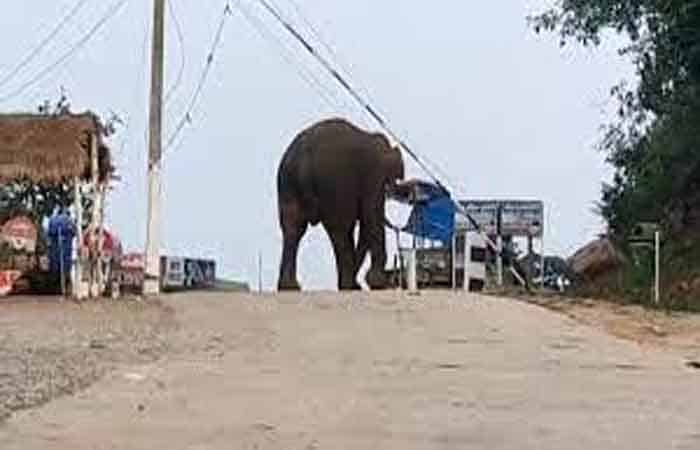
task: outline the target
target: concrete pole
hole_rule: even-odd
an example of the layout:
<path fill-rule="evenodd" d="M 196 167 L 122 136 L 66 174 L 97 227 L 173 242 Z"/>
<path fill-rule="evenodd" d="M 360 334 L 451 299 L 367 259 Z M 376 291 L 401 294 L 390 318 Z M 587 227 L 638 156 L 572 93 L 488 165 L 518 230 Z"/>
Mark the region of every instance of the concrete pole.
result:
<path fill-rule="evenodd" d="M 163 88 L 164 72 L 165 23 L 165 0 L 154 0 L 154 10 L 153 33 L 151 94 L 150 99 L 148 178 L 149 179 L 148 202 L 147 238 L 145 256 L 145 273 L 143 289 L 145 296 L 159 295 L 160 291 L 160 265 L 161 189 L 162 123 Z"/>
<path fill-rule="evenodd" d="M 470 272 L 471 258 L 471 250 L 472 246 L 471 239 L 471 233 L 467 231 L 465 234 L 464 243 L 464 259 L 463 282 L 463 288 L 466 292 L 470 292 L 470 282 L 471 276 Z"/>
<path fill-rule="evenodd" d="M 407 280 L 408 290 L 410 294 L 415 294 L 418 292 L 417 273 L 417 250 L 413 247 L 408 253 L 407 276 Z"/>

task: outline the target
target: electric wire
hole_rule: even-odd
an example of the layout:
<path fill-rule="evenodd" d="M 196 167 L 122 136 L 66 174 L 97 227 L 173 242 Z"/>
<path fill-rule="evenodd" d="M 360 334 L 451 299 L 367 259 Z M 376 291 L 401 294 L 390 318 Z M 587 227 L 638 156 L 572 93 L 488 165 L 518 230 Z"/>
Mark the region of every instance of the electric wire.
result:
<path fill-rule="evenodd" d="M 449 192 L 427 164 L 422 159 L 389 125 L 388 123 L 354 88 L 332 65 L 322 54 L 318 52 L 314 46 L 292 26 L 270 2 L 266 0 L 256 0 L 310 53 L 349 94 L 404 150 L 421 168 L 432 180 L 435 184 L 446 192 Z"/>
<path fill-rule="evenodd" d="M 461 203 L 453 198 L 450 192 L 421 157 L 390 127 L 388 123 L 354 88 L 313 45 L 290 24 L 268 0 L 257 0 L 314 58 L 318 61 L 347 92 L 380 126 L 416 163 L 447 196 L 453 204 L 457 212 L 464 216 L 469 222 L 484 238 L 488 244 L 497 254 L 502 255 L 503 251 L 496 245 L 467 211 Z"/>
<path fill-rule="evenodd" d="M 286 0 L 291 4 L 297 15 L 308 29 L 313 37 L 318 41 L 330 57 L 329 59 L 335 63 L 344 73 L 348 78 L 352 78 L 352 71 L 350 66 L 338 51 L 334 49 L 330 43 L 319 30 L 319 28 L 311 21 L 301 5 L 297 0 Z M 432 168 L 430 169 L 447 181 L 450 186 L 454 189 L 456 185 L 450 176 L 436 163 L 423 155 L 424 162 Z M 365 97 L 365 103 L 374 105 L 375 112 L 379 110 L 376 107 L 376 103 L 368 93 L 369 91 L 362 83 L 358 83 L 355 79 L 355 89 L 359 88 L 359 94 Z M 273 7 L 280 11 L 280 7 L 276 6 L 275 0 L 268 0 Z"/>
<path fill-rule="evenodd" d="M 0 96 L 0 103 L 4 103 L 17 97 L 33 86 L 56 69 L 64 64 L 90 41 L 110 19 L 116 15 L 127 2 L 127 0 L 118 0 L 112 4 L 106 12 L 90 30 L 67 51 L 58 58 L 52 63 L 48 65 L 12 92 L 4 96 Z"/>
<path fill-rule="evenodd" d="M 207 55 L 206 61 L 197 85 L 194 91 L 188 106 L 173 132 L 168 139 L 164 151 L 173 146 L 179 136 L 186 126 L 188 124 L 192 122 L 192 115 L 208 79 L 208 77 L 214 62 L 216 54 L 222 42 L 224 28 L 227 20 L 232 14 L 231 6 L 227 3 L 217 28 L 212 46 Z"/>
<path fill-rule="evenodd" d="M 0 78 L 0 88 L 6 85 L 11 81 L 39 55 L 43 52 L 43 51 L 56 37 L 70 21 L 80 10 L 87 2 L 89 0 L 79 0 L 48 34 L 37 46 L 33 49 L 9 72 Z"/>
<path fill-rule="evenodd" d="M 348 77 L 352 77 L 352 71 L 349 64 L 347 62 L 337 50 L 332 46 L 330 41 L 326 39 L 318 26 L 316 26 L 306 13 L 300 3 L 296 0 L 287 0 L 288 3 L 291 4 L 296 14 L 301 20 L 304 25 L 308 28 L 312 36 L 319 42 L 326 51 L 332 60 L 335 60 L 336 65 L 338 65 Z M 357 80 L 355 80 L 360 91 L 370 103 L 374 103 L 373 99 L 369 96 L 367 88 L 361 83 L 357 83 Z"/>
<path fill-rule="evenodd" d="M 273 47 L 279 49 L 279 53 L 286 63 L 296 70 L 301 79 L 313 90 L 317 93 L 322 100 L 332 109 L 347 109 L 348 105 L 336 94 L 321 82 L 321 80 L 309 70 L 305 70 L 305 67 L 302 62 L 295 58 L 294 53 L 285 46 L 281 39 L 274 34 L 264 23 L 261 19 L 256 16 L 248 9 L 243 6 L 240 1 L 236 5 L 241 14 L 264 40 L 268 41 Z"/>
<path fill-rule="evenodd" d="M 183 81 L 186 64 L 186 58 L 185 39 L 183 29 L 176 10 L 174 4 L 173 4 L 175 0 L 167 0 L 168 11 L 174 25 L 178 41 L 178 45 L 180 53 L 180 62 L 176 79 L 171 87 L 167 91 L 164 102 L 167 106 L 172 99 L 173 96 L 181 86 Z"/>

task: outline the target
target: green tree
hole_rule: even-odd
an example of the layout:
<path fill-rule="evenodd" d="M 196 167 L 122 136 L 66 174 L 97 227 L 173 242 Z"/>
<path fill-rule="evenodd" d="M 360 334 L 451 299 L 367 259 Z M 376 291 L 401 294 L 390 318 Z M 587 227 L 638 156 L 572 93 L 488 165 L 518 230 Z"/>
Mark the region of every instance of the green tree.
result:
<path fill-rule="evenodd" d="M 573 42 L 589 47 L 595 47 L 601 43 L 606 33 L 613 32 L 626 36 L 628 44 L 619 50 L 620 56 L 633 59 L 636 69 L 638 81 L 631 87 L 623 82 L 613 88 L 611 94 L 617 98 L 619 106 L 617 120 L 608 126 L 599 147 L 607 153 L 607 161 L 616 169 L 612 183 L 604 185 L 599 208 L 613 233 L 624 234 L 632 224 L 640 220 L 660 220 L 675 216 L 674 226 L 685 225 L 695 205 L 700 207 L 700 198 L 694 199 L 700 187 L 700 133 L 697 126 L 700 122 L 700 0 L 561 0 L 554 7 L 529 19 L 536 31 L 558 33 L 562 46 Z"/>

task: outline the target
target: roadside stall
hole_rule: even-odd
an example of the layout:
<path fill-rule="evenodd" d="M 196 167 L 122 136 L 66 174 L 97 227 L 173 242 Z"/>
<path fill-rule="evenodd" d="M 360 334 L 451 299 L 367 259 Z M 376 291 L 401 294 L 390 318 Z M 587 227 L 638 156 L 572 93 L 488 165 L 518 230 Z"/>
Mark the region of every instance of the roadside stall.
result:
<path fill-rule="evenodd" d="M 67 218 L 73 225 L 74 236 L 50 234 L 59 228 L 64 233 L 71 228 L 67 224 L 47 231 L 48 243 L 83 242 L 86 233 L 94 236 L 88 249 L 78 245 L 74 251 L 70 246 L 52 247 L 59 252 L 58 264 L 36 264 L 21 268 L 14 260 L 2 268 L 6 270 L 0 275 L 0 294 L 12 292 L 12 284 L 24 275 L 27 270 L 60 271 L 61 281 L 68 272 L 71 292 L 78 300 L 104 291 L 104 277 L 100 274 L 105 239 L 98 230 L 103 230 L 105 195 L 113 175 L 110 152 L 104 141 L 106 131 L 94 113 L 45 115 L 44 114 L 0 114 L 0 187 L 7 190 L 19 185 L 31 185 L 32 192 L 43 192 L 42 189 L 58 186 L 70 188 L 72 204 L 49 204 L 51 211 L 37 211 L 37 205 L 27 201 L 23 206 L 27 211 L 23 216 L 10 217 L 3 227 L 3 241 L 13 245 L 15 251 L 22 241 L 22 250 L 26 254 L 35 256 L 34 260 L 41 261 L 46 255 L 40 253 L 39 242 L 44 219 L 53 218 L 52 210 L 58 210 L 58 215 L 67 214 L 67 208 L 71 205 L 73 214 Z M 88 199 L 92 206 L 89 217 L 84 217 L 84 199 Z M 69 249 L 73 254 L 69 256 L 60 252 Z M 51 253 L 44 248 L 41 253 Z M 3 211 L 12 216 L 13 212 Z"/>

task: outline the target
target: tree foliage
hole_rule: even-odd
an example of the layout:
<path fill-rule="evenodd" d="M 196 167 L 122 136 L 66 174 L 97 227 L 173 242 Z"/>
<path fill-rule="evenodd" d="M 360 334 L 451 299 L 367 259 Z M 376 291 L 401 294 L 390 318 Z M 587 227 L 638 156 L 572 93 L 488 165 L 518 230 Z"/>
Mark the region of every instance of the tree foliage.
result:
<path fill-rule="evenodd" d="M 599 147 L 607 153 L 607 161 L 616 169 L 612 183 L 604 185 L 599 208 L 613 233 L 624 234 L 632 223 L 642 220 L 657 220 L 672 226 L 688 226 L 695 208 L 700 208 L 700 154 L 700 25 L 700 0 L 562 0 L 549 10 L 530 19 L 536 32 L 557 32 L 563 45 L 574 42 L 590 48 L 599 45 L 607 33 L 614 32 L 626 36 L 628 44 L 620 50 L 620 56 L 633 59 L 639 80 L 631 87 L 623 82 L 611 90 L 619 105 L 617 119 L 607 126 Z"/>

